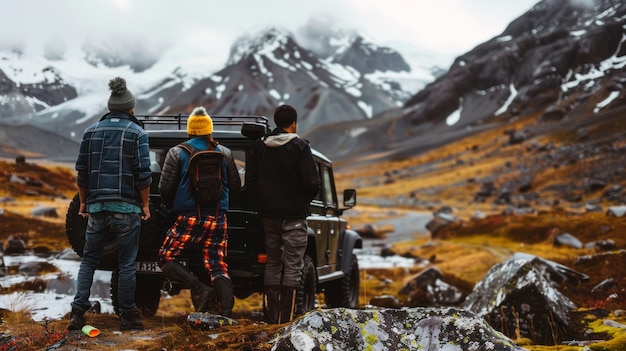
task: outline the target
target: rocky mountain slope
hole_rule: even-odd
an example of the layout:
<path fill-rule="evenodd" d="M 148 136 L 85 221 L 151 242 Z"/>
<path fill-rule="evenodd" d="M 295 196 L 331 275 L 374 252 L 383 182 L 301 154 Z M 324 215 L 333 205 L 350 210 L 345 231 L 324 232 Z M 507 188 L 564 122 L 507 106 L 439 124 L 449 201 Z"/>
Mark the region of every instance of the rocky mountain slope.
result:
<path fill-rule="evenodd" d="M 323 151 L 337 158 L 371 160 L 409 157 L 465 137 L 504 126 L 526 135 L 545 135 L 556 131 L 573 132 L 580 123 L 590 125 L 604 120 L 601 116 L 622 106 L 624 101 L 623 81 L 626 49 L 623 45 L 626 4 L 607 0 L 584 1 L 544 0 L 509 25 L 502 34 L 489 40 L 456 59 L 448 72 L 411 97 L 401 108 L 390 110 L 373 119 L 356 123 L 344 123 L 331 126 L 323 126 L 306 134 Z M 613 135 L 616 139 L 623 138 L 623 133 Z"/>

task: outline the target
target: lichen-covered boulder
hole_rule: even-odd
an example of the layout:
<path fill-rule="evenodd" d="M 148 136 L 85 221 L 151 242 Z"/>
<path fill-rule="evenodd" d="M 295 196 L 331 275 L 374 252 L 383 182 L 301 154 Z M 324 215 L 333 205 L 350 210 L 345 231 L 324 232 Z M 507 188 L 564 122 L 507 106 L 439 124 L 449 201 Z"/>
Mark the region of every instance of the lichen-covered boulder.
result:
<path fill-rule="evenodd" d="M 317 350 L 336 351 L 371 350 L 371 351 L 396 350 L 495 351 L 524 351 L 508 338 L 488 325 L 485 320 L 468 311 L 454 308 L 425 308 L 360 310 L 337 308 L 312 311 L 290 325 L 279 330 L 276 337 L 271 341 L 273 351 L 284 351 L 288 350 L 309 351 Z"/>

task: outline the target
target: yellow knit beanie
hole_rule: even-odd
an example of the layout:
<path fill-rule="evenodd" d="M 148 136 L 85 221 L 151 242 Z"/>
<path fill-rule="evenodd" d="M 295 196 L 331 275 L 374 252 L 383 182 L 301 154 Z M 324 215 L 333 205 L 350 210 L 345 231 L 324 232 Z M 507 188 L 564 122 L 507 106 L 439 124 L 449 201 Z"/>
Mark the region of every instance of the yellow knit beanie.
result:
<path fill-rule="evenodd" d="M 187 135 L 196 135 L 201 136 L 205 135 L 212 134 L 213 130 L 213 123 L 211 117 L 207 113 L 204 107 L 196 107 L 189 116 L 187 120 Z"/>

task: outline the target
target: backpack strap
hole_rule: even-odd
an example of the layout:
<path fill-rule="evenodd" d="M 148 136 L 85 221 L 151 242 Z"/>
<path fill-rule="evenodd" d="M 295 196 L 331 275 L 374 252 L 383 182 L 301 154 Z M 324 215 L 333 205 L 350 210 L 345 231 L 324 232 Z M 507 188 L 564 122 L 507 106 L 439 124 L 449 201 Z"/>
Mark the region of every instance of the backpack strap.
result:
<path fill-rule="evenodd" d="M 178 146 L 182 148 L 191 154 L 198 151 L 198 149 L 194 147 L 191 143 L 187 142 L 184 142 L 177 145 Z"/>
<path fill-rule="evenodd" d="M 187 151 L 190 155 L 189 160 L 191 160 L 191 155 L 192 157 L 194 153 L 198 151 L 191 143 L 187 142 L 183 142 L 183 143 L 178 144 L 178 146 Z M 202 218 L 199 204 L 196 202 L 197 209 L 198 213 L 198 221 Z M 189 163 L 188 161 L 187 167 L 187 171 L 188 171 Z"/>

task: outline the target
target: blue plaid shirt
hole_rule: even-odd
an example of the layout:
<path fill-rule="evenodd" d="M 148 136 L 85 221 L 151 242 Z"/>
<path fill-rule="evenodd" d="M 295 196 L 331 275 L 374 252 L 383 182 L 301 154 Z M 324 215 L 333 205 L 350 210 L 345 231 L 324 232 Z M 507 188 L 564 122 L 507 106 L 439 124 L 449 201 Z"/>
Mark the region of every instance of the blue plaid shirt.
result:
<path fill-rule="evenodd" d="M 111 202 L 120 201 L 141 206 L 141 199 L 138 190 L 149 186 L 152 180 L 150 166 L 148 135 L 140 126 L 134 116 L 127 113 L 109 113 L 98 122 L 88 127 L 83 135 L 78 158 L 76 163 L 77 179 L 77 185 L 88 189 L 87 204 L 91 204 L 99 202 Z"/>

